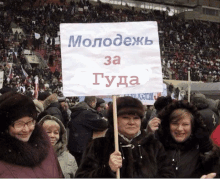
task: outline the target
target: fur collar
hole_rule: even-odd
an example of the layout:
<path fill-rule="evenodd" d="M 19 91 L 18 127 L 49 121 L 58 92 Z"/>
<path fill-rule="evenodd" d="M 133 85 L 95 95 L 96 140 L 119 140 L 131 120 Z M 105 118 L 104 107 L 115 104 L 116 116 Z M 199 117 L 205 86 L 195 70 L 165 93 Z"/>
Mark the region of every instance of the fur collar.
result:
<path fill-rule="evenodd" d="M 196 138 L 191 135 L 185 142 L 181 143 L 179 143 L 175 142 L 173 138 L 169 135 L 168 135 L 165 141 L 161 141 L 163 144 L 165 149 L 168 150 L 181 150 L 185 151 L 190 150 L 193 148 L 197 148 L 198 146 L 198 140 L 196 140 Z"/>
<path fill-rule="evenodd" d="M 50 105 L 54 103 L 58 103 L 58 97 L 56 93 L 54 93 L 49 96 L 44 100 L 43 105 L 44 109 L 47 109 Z"/>
<path fill-rule="evenodd" d="M 47 135 L 44 131 L 41 126 L 37 125 L 36 126 L 28 142 L 23 142 L 11 136 L 7 133 L 1 133 L 0 136 L 0 160 L 4 161 L 8 163 L 23 166 L 33 167 L 41 163 L 47 156 L 49 152 L 50 144 L 49 139 L 48 141 Z"/>
<path fill-rule="evenodd" d="M 134 145 L 136 146 L 141 145 L 142 145 L 155 139 L 154 134 L 150 132 L 146 132 L 145 130 L 141 130 L 141 133 L 137 136 L 134 138 L 133 139 L 129 144 L 129 142 L 119 135 L 119 140 L 120 144 L 125 145 L 130 144 L 130 143 Z M 114 131 L 112 127 L 110 127 L 106 133 L 106 138 L 108 138 L 112 141 L 114 141 Z"/>

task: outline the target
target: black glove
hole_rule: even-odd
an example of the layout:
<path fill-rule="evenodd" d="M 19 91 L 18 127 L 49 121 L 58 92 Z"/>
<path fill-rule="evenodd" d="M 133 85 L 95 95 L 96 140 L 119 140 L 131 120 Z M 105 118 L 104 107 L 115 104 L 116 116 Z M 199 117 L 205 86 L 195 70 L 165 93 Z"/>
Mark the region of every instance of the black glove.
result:
<path fill-rule="evenodd" d="M 212 150 L 213 146 L 211 141 L 209 137 L 209 133 L 207 129 L 205 128 L 206 127 L 202 128 L 201 127 L 197 129 L 195 133 L 195 136 L 198 140 L 199 144 L 199 148 L 202 153 L 208 152 L 208 151 Z"/>

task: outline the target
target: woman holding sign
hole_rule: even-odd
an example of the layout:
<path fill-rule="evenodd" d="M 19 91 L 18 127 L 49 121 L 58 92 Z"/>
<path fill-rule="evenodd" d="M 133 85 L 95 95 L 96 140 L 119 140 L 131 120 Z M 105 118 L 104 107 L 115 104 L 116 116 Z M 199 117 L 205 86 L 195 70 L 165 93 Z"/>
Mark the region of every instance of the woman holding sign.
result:
<path fill-rule="evenodd" d="M 116 172 L 120 167 L 120 177 L 124 178 L 135 177 L 135 178 L 142 177 L 147 178 L 154 177 L 158 178 L 169 177 L 175 177 L 173 170 L 171 165 L 168 165 L 166 154 L 164 149 L 162 145 L 159 141 L 155 139 L 153 134 L 141 130 L 141 122 L 144 115 L 144 108 L 142 104 L 138 99 L 128 96 L 124 97 L 117 98 L 117 116 L 119 139 L 119 151 L 115 151 L 114 143 L 113 122 L 113 105 L 110 105 L 108 111 L 108 118 L 111 125 L 106 134 L 105 137 L 95 139 L 89 143 L 83 157 L 81 165 L 76 173 L 76 177 L 96 178 L 101 177 L 108 178 L 112 177 L 116 177 Z"/>

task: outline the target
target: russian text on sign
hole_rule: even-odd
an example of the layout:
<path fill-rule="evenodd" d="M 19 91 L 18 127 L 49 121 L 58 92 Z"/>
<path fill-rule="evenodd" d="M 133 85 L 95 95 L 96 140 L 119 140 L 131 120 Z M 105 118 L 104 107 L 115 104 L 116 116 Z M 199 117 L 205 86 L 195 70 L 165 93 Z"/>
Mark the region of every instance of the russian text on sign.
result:
<path fill-rule="evenodd" d="M 138 45 L 151 45 L 153 44 L 153 40 L 149 40 L 148 37 L 125 37 L 123 41 L 123 39 L 122 35 L 118 34 L 117 33 L 117 37 L 112 40 L 111 38 L 94 38 L 94 42 L 92 39 L 86 38 L 82 40 L 82 35 L 79 35 L 74 38 L 74 35 L 71 35 L 69 38 L 69 42 L 68 47 L 79 47 L 81 46 L 81 42 L 84 47 L 101 47 L 103 43 L 103 46 L 108 47 L 112 45 L 117 46 L 121 46 L 123 43 L 126 47 L 127 46 L 133 45 L 131 46 Z M 133 43 L 132 41 L 133 39 Z M 95 43 L 92 43 L 93 42 Z"/>
<path fill-rule="evenodd" d="M 94 76 L 95 74 L 95 83 L 92 84 L 95 85 L 100 85 L 100 83 L 98 81 L 98 75 L 102 76 L 100 77 L 102 78 L 106 78 L 108 83 L 107 85 L 106 83 L 106 87 L 110 87 L 112 84 L 114 80 L 117 76 L 111 76 L 111 79 L 109 78 L 110 76 L 104 76 L 104 73 L 93 73 Z M 128 86 L 127 80 L 128 76 L 118 76 L 119 80 L 118 84 L 117 82 L 117 87 L 119 87 L 121 85 L 125 85 L 127 88 Z M 130 77 L 131 79 L 129 82 L 130 85 L 140 85 L 139 80 L 140 79 L 136 76 L 132 76 Z"/>

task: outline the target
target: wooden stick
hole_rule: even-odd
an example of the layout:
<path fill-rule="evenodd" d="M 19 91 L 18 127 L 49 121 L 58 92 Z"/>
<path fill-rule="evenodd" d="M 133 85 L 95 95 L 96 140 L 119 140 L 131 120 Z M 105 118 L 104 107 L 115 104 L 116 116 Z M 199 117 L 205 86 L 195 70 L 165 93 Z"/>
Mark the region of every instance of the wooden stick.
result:
<path fill-rule="evenodd" d="M 117 110 L 116 97 L 117 96 L 113 95 L 113 115 L 114 131 L 115 147 L 115 151 L 119 151 L 118 138 L 118 131 L 117 116 Z M 116 172 L 116 175 L 118 179 L 120 178 L 120 170 L 119 168 Z"/>
<path fill-rule="evenodd" d="M 191 88 L 191 83 L 190 74 L 190 70 L 188 70 L 188 102 L 190 102 L 190 98 Z"/>

